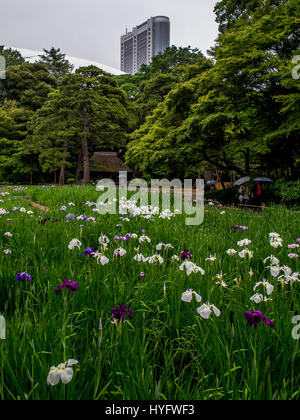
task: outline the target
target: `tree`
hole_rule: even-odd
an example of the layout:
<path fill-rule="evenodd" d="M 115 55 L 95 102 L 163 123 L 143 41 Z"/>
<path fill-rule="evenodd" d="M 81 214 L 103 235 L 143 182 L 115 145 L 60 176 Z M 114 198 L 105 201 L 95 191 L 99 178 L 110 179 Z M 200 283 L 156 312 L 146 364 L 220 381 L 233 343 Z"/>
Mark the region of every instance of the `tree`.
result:
<path fill-rule="evenodd" d="M 215 6 L 214 11 L 216 15 L 216 20 L 219 25 L 219 32 L 224 33 L 227 29 L 231 29 L 240 18 L 244 18 L 249 19 L 251 14 L 258 8 L 262 8 L 267 5 L 273 7 L 277 7 L 281 4 L 285 3 L 289 0 L 222 0 L 217 2 Z"/>
<path fill-rule="evenodd" d="M 7 67 L 6 72 L 6 80 L 0 80 L 0 105 L 3 104 L 5 99 L 16 101 L 21 106 L 35 111 L 41 107 L 47 98 L 48 94 L 57 87 L 57 82 L 55 78 L 49 74 L 49 72 L 46 66 L 40 63 L 22 63 L 24 64 Z"/>
<path fill-rule="evenodd" d="M 209 62 L 198 49 L 192 49 L 191 47 L 179 48 L 172 46 L 163 53 L 158 54 L 157 56 L 153 57 L 152 61 L 148 66 L 144 65 L 141 67 L 140 72 L 133 75 L 122 75 L 117 77 L 118 83 L 127 93 L 130 101 L 134 104 L 135 112 L 138 118 L 137 122 L 139 126 L 145 122 L 146 118 L 176 85 L 177 83 L 190 78 L 192 76 L 188 72 L 195 66 L 197 74 L 200 66 Z"/>
<path fill-rule="evenodd" d="M 142 126 L 131 135 L 126 158 L 130 165 L 139 167 L 147 173 L 158 175 L 175 176 L 184 176 L 187 171 L 197 173 L 201 167 L 208 164 L 225 171 L 233 171 L 241 176 L 256 170 L 270 170 L 278 166 L 296 176 L 299 156 L 299 133 L 296 113 L 299 105 L 299 91 L 291 77 L 291 61 L 299 44 L 299 2 L 292 0 L 275 7 L 266 3 L 264 7 L 255 10 L 249 21 L 242 20 L 219 37 L 213 52 L 215 63 L 213 67 L 197 73 L 194 65 L 189 79 L 178 83 L 158 106 Z M 292 110 L 288 119 L 285 115 Z"/>
<path fill-rule="evenodd" d="M 48 100 L 33 119 L 30 128 L 31 134 L 28 138 L 28 142 L 33 145 L 39 154 L 41 163 L 44 171 L 56 171 L 60 166 L 60 182 L 64 183 L 64 172 L 65 166 L 70 164 L 70 157 L 74 163 L 77 159 L 79 168 L 83 159 L 83 184 L 89 183 L 90 179 L 89 156 L 92 151 L 104 149 L 117 149 L 125 145 L 126 133 L 129 126 L 129 105 L 125 92 L 119 88 L 114 78 L 96 67 L 79 68 L 75 73 L 67 75 L 62 81 L 58 90 L 49 96 Z M 72 151 L 74 156 L 69 156 Z"/>
<path fill-rule="evenodd" d="M 0 46 L 0 56 L 2 56 L 5 58 L 6 66 L 7 67 L 12 66 L 16 66 L 24 63 L 25 61 L 20 52 L 16 50 L 14 50 L 10 48 L 5 48 L 5 46 L 1 45 Z"/>
<path fill-rule="evenodd" d="M 5 101 L 4 105 L 0 108 L 0 174 L 2 180 L 13 180 L 17 179 L 21 180 L 27 174 L 32 175 L 37 169 L 34 163 L 24 150 L 24 143 L 27 133 L 26 125 L 33 113 L 26 109 L 17 107 L 17 104 L 13 101 Z"/>
<path fill-rule="evenodd" d="M 145 78 L 150 78 L 154 75 L 160 73 L 167 74 L 171 74 L 175 75 L 177 72 L 181 73 L 181 68 L 189 65 L 196 64 L 199 60 L 204 58 L 204 56 L 200 50 L 196 48 L 192 49 L 190 46 L 186 47 L 181 47 L 171 46 L 161 53 L 153 57 L 151 62 L 148 66 L 146 65 L 142 65 L 140 72 L 145 74 Z"/>
<path fill-rule="evenodd" d="M 39 59 L 40 58 L 39 62 L 46 65 L 49 70 L 50 74 L 56 78 L 60 82 L 65 75 L 72 72 L 74 70 L 74 66 L 66 59 L 66 55 L 60 52 L 60 48 L 56 49 L 53 47 L 49 50 L 43 49 L 44 53 L 45 54 L 39 55 Z"/>
<path fill-rule="evenodd" d="M 56 179 L 56 173 L 60 168 L 59 184 L 63 185 L 65 181 L 65 169 L 70 163 L 68 160 L 70 154 L 69 152 L 75 137 L 80 135 L 80 126 L 76 127 L 74 123 L 74 119 L 71 119 L 71 111 L 69 98 L 62 96 L 58 90 L 49 95 L 48 99 L 40 110 L 36 112 L 28 126 L 30 134 L 27 138 L 26 144 L 26 148 L 38 156 L 42 171 L 46 173 L 53 173 Z"/>

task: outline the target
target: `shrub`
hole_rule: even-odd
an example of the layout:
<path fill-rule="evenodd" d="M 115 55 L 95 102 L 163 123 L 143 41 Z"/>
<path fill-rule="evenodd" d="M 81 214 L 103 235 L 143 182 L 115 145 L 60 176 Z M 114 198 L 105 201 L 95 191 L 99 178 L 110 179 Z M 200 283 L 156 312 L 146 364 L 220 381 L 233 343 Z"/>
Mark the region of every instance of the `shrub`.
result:
<path fill-rule="evenodd" d="M 278 202 L 287 206 L 292 207 L 300 207 L 300 180 L 292 181 L 288 181 L 280 179 L 273 184 L 269 189 L 270 195 L 272 195 L 274 199 L 273 201 Z"/>

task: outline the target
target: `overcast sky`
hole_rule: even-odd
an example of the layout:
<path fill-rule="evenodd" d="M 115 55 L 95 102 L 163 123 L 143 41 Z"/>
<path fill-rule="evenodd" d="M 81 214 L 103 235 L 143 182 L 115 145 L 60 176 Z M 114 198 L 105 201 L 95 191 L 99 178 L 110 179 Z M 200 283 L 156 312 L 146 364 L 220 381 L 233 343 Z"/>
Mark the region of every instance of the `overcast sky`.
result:
<path fill-rule="evenodd" d="M 199 48 L 204 52 L 213 45 L 217 35 L 217 27 L 213 11 L 216 0 L 7 0 L 1 0 L 0 17 L 0 45 L 11 46 L 36 50 L 48 49 L 52 46 L 59 48 L 68 55 L 92 60 L 120 69 L 120 36 L 124 34 L 127 26 L 129 30 L 152 16 L 163 15 L 170 17 L 171 23 L 171 44 L 178 46 L 190 46 Z"/>

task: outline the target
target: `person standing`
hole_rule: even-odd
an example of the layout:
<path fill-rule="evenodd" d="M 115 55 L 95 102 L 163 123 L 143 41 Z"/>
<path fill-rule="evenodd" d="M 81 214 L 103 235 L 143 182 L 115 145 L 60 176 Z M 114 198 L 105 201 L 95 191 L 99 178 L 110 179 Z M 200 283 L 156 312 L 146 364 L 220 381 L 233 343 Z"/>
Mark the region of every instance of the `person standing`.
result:
<path fill-rule="evenodd" d="M 242 185 L 241 186 L 239 190 L 239 198 L 240 204 L 248 205 L 249 203 L 249 192 L 248 185 L 247 183 Z"/>
<path fill-rule="evenodd" d="M 244 185 L 243 201 L 244 206 L 245 205 L 248 205 L 249 203 L 249 192 L 248 183 L 247 183 L 245 184 Z"/>
<path fill-rule="evenodd" d="M 257 181 L 253 188 L 252 195 L 253 203 L 257 206 L 261 206 L 262 202 L 262 194 L 263 194 L 261 182 Z"/>
<path fill-rule="evenodd" d="M 240 204 L 243 204 L 244 198 L 244 185 L 241 185 L 239 189 L 239 200 Z"/>

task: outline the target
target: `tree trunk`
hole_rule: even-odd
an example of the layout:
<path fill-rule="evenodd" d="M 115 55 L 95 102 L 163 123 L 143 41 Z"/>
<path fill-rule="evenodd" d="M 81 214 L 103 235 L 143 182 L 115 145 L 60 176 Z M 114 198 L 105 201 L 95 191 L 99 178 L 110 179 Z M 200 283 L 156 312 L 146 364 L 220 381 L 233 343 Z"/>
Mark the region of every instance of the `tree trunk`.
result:
<path fill-rule="evenodd" d="M 82 158 L 82 149 L 80 149 L 78 156 L 78 160 L 76 173 L 75 178 L 75 184 L 78 184 L 79 183 L 79 179 L 81 170 Z"/>
<path fill-rule="evenodd" d="M 64 162 L 62 166 L 61 165 L 59 180 L 59 185 L 64 185 L 65 181 L 65 171 L 66 163 L 65 165 L 66 158 L 66 154 L 67 154 L 70 141 L 70 138 L 68 138 L 65 143 L 64 146 Z"/>
<path fill-rule="evenodd" d="M 248 176 L 250 173 L 250 150 L 248 147 L 245 153 L 245 171 Z"/>
<path fill-rule="evenodd" d="M 83 162 L 84 175 L 83 176 L 82 184 L 89 184 L 90 182 L 90 169 L 89 160 L 88 139 L 88 135 L 90 127 L 89 124 L 89 120 L 86 112 L 84 108 L 84 105 L 81 105 L 80 109 L 82 117 L 83 117 L 84 126 L 83 135 L 81 141 L 82 150 Z"/>

